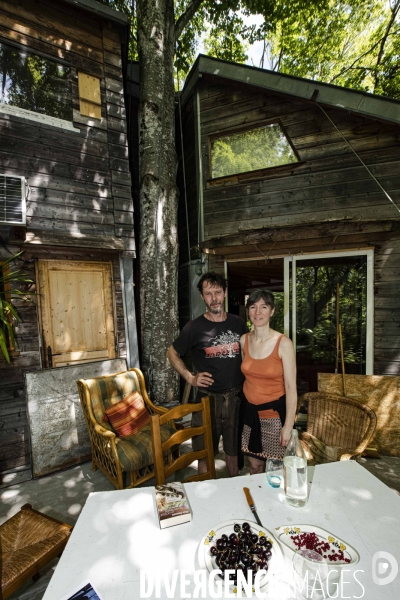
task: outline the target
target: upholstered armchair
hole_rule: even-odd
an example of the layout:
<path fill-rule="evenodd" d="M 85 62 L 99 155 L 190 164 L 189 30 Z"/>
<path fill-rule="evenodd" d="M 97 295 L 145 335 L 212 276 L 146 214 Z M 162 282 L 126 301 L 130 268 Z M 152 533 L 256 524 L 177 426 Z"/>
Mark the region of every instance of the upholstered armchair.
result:
<path fill-rule="evenodd" d="M 98 468 L 110 479 L 117 489 L 131 488 L 143 483 L 154 476 L 154 464 L 150 420 L 136 433 L 120 437 L 106 416 L 106 410 L 125 399 L 134 392 L 139 392 L 143 399 L 145 407 L 150 416 L 154 414 L 164 414 L 168 409 L 153 404 L 148 396 L 143 375 L 139 369 L 134 368 L 127 371 L 106 376 L 77 381 L 80 399 L 90 439 L 92 452 L 92 467 L 94 471 Z M 162 443 L 166 441 L 177 429 L 172 421 L 162 425 L 161 430 Z M 170 460 L 167 455 L 164 460 Z"/>

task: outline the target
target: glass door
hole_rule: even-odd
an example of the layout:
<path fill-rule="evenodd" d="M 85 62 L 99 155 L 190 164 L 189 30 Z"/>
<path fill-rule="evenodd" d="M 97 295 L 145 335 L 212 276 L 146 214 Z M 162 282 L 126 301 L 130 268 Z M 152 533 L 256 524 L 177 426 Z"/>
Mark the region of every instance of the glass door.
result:
<path fill-rule="evenodd" d="M 317 372 L 333 373 L 341 371 L 341 348 L 343 348 L 344 364 L 345 372 L 349 374 L 372 374 L 373 366 L 373 250 L 313 255 L 297 255 L 285 258 L 285 333 L 291 337 L 296 351 L 299 394 L 317 390 Z"/>

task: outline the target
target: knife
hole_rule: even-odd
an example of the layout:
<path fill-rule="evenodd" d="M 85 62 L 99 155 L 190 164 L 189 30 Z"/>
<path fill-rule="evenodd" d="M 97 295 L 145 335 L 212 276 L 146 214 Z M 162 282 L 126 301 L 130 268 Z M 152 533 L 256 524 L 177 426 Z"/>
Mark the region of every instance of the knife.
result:
<path fill-rule="evenodd" d="M 249 506 L 258 524 L 263 528 L 263 526 L 258 516 L 254 502 L 250 492 L 249 488 L 245 487 L 243 489 L 246 496 L 246 499 Z"/>

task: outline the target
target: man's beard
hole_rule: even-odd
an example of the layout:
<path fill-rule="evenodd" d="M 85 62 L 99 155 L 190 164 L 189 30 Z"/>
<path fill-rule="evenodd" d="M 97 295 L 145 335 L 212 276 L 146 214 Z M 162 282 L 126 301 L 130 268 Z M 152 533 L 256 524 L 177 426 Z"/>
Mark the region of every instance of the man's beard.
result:
<path fill-rule="evenodd" d="M 222 306 L 223 305 L 219 304 L 217 305 L 211 306 L 213 305 L 208 306 L 208 310 L 213 314 L 220 314 L 222 311 Z"/>

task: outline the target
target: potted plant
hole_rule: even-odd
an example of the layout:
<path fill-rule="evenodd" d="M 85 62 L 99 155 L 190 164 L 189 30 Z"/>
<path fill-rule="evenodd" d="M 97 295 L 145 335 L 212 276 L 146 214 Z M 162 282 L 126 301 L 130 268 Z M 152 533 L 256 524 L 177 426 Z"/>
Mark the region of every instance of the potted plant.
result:
<path fill-rule="evenodd" d="M 13 348 L 15 343 L 14 332 L 15 324 L 19 322 L 19 318 L 15 308 L 12 304 L 12 300 L 17 297 L 26 297 L 27 293 L 14 288 L 14 284 L 27 283 L 32 283 L 32 280 L 28 279 L 25 272 L 19 269 L 15 270 L 10 270 L 9 265 L 23 253 L 20 252 L 1 263 L 0 268 L 0 352 L 7 362 L 10 363 L 10 348 Z"/>

